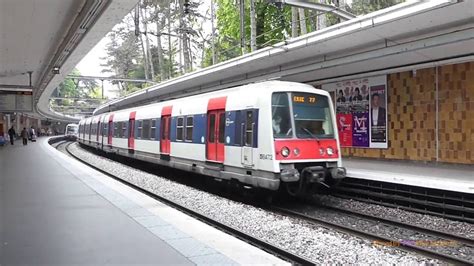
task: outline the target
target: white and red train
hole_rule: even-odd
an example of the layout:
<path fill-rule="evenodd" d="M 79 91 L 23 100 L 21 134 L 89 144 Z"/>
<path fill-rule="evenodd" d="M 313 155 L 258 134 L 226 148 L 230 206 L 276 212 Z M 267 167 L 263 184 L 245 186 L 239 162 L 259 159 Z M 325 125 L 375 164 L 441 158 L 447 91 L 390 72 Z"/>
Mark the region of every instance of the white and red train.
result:
<path fill-rule="evenodd" d="M 308 85 L 298 83 L 277 81 L 267 81 L 143 106 L 107 113 L 80 120 L 78 142 L 108 152 L 184 170 L 203 174 L 224 180 L 236 181 L 249 186 L 271 190 L 285 189 L 293 196 L 314 191 L 321 186 L 330 186 L 345 177 L 346 172 L 341 163 L 341 153 L 336 129 L 334 108 L 328 92 L 316 89 Z"/>
<path fill-rule="evenodd" d="M 65 136 L 67 140 L 75 141 L 77 139 L 78 131 L 78 125 L 76 124 L 68 124 L 65 129 Z"/>

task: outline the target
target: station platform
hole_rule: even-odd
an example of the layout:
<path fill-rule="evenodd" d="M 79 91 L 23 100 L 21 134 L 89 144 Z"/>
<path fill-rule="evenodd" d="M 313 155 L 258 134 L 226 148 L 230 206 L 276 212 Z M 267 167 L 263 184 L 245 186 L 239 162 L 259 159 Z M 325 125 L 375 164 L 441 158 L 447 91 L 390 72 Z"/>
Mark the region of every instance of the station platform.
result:
<path fill-rule="evenodd" d="M 122 264 L 126 265 L 147 264 L 184 265 L 233 264 L 289 264 L 253 246 L 169 207 L 115 180 L 87 167 L 53 148 L 47 142 L 48 138 L 42 137 L 35 143 L 29 143 L 26 147 L 17 141 L 14 146 L 7 145 L 0 148 L 0 265 L 20 264 L 25 265 L 36 264 L 53 265 L 76 264 Z"/>
<path fill-rule="evenodd" d="M 436 164 L 417 162 L 395 161 L 376 159 L 356 158 L 352 157 L 350 158 L 343 158 L 343 165 L 347 168 L 347 177 L 386 182 L 437 189 L 467 193 L 474 193 L 474 165 L 458 165 Z"/>

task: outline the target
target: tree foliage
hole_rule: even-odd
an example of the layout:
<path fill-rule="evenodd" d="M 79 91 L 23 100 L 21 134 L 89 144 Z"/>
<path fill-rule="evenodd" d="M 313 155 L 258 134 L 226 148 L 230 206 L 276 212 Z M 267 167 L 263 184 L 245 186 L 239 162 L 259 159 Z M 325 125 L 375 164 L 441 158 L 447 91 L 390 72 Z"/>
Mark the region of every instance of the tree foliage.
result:
<path fill-rule="evenodd" d="M 158 82 L 178 76 L 192 71 L 199 67 L 205 67 L 234 58 L 251 51 L 251 29 L 250 8 L 251 0 L 244 0 L 244 17 L 240 15 L 239 0 L 213 0 L 215 7 L 215 35 L 211 33 L 208 27 L 211 20 L 209 9 L 204 12 L 202 6 L 209 7 L 209 0 L 188 0 L 189 5 L 187 10 L 184 5 L 184 0 L 141 0 L 137 10 L 132 11 L 109 35 L 109 43 L 106 49 L 107 53 L 104 64 L 107 72 L 119 77 L 146 79 L 153 78 Z M 296 33 L 294 27 L 298 27 L 298 35 L 307 33 L 341 22 L 339 18 L 331 14 L 307 9 L 298 9 L 297 16 L 292 18 L 291 6 L 286 5 L 278 6 L 267 0 L 252 0 L 255 5 L 254 35 L 256 49 L 261 49 L 290 38 Z M 404 0 L 353 0 L 352 5 L 340 6 L 358 16 L 397 4 Z M 126 94 L 139 89 L 147 85 L 136 83 L 116 82 L 122 93 Z M 321 3 L 345 5 L 346 1 L 339 0 L 312 0 Z M 240 20 L 244 21 L 244 47 L 241 46 Z"/>
<path fill-rule="evenodd" d="M 398 4 L 403 2 L 406 0 L 353 0 L 352 5 L 348 7 L 348 10 L 354 14 L 359 15 L 363 15 L 379 10 Z"/>

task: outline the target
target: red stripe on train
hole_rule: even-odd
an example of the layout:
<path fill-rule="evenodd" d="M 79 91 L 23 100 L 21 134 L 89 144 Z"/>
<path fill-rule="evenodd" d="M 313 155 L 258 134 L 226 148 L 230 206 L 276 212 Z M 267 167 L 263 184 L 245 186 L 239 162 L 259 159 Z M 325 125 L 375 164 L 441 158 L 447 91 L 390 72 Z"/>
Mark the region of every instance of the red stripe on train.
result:
<path fill-rule="evenodd" d="M 274 141 L 275 145 L 276 159 L 279 160 L 299 160 L 316 159 L 320 159 L 339 158 L 339 152 L 337 149 L 337 143 L 335 139 L 320 139 L 318 144 L 318 141 L 314 139 L 277 139 Z M 290 150 L 289 156 L 285 157 L 280 153 L 285 146 Z M 333 155 L 327 155 L 327 148 L 332 148 L 333 151 Z M 324 152 L 322 155 L 320 151 L 321 147 Z M 295 154 L 295 149 L 297 151 Z"/>
<path fill-rule="evenodd" d="M 226 104 L 227 96 L 225 96 L 221 97 L 213 98 L 209 99 L 207 109 L 208 111 L 215 110 L 225 110 Z"/>
<path fill-rule="evenodd" d="M 168 106 L 164 106 L 162 109 L 161 115 L 164 116 L 173 114 L 172 113 L 172 105 Z"/>
<path fill-rule="evenodd" d="M 136 111 L 134 111 L 129 114 L 129 131 L 128 142 L 128 146 L 129 150 L 134 150 L 135 148 L 134 135 L 135 137 L 135 123 Z"/>
<path fill-rule="evenodd" d="M 107 144 L 110 145 L 112 145 L 112 138 L 114 129 L 113 122 L 114 114 L 110 114 L 108 124 L 108 140 Z"/>

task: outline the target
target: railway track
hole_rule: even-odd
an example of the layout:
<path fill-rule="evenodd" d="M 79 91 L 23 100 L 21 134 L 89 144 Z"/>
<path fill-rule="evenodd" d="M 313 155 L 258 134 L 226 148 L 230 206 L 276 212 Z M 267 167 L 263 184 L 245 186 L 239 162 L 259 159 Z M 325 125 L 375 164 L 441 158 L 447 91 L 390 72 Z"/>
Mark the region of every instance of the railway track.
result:
<path fill-rule="evenodd" d="M 408 251 L 417 253 L 432 258 L 455 264 L 467 264 L 472 265 L 474 261 L 471 256 L 470 258 L 462 258 L 460 253 L 453 246 L 454 254 L 446 254 L 432 247 L 420 245 L 415 241 L 405 238 L 390 236 L 386 236 L 365 230 L 358 230 L 352 226 L 335 222 L 328 219 L 322 219 L 297 211 L 298 208 L 291 209 L 273 206 L 269 208 L 274 212 L 298 218 L 313 223 L 354 235 L 373 240 L 375 244 L 388 246 L 388 245 Z M 211 225 L 229 233 L 243 240 L 253 244 L 267 251 L 287 260 L 297 264 L 313 264 L 313 263 L 299 256 L 280 249 L 266 242 L 248 235 L 224 224 L 214 221 L 203 215 L 145 190 L 106 172 L 84 161 L 67 150 L 71 142 L 61 142 L 56 145 L 59 149 L 63 149 L 68 154 L 91 167 L 154 198 L 167 204 Z M 474 240 L 444 232 L 440 232 L 414 225 L 389 220 L 353 212 L 349 210 L 328 206 L 324 206 L 324 209 L 339 213 L 339 215 L 351 216 L 358 220 L 363 220 L 374 224 L 374 227 L 391 227 L 394 231 L 398 230 L 411 231 L 413 235 L 417 235 L 418 239 L 422 239 L 421 243 L 429 244 L 430 243 L 463 245 L 459 249 L 465 248 L 467 254 L 474 254 Z"/>
<path fill-rule="evenodd" d="M 52 143 L 49 144 L 51 145 L 55 148 L 59 150 L 63 149 L 65 144 L 69 142 L 65 140 L 60 140 L 55 142 L 54 140 Z"/>
<path fill-rule="evenodd" d="M 292 263 L 292 264 L 303 265 L 314 265 L 315 263 L 303 257 L 280 248 L 256 237 L 249 235 L 223 223 L 214 220 L 200 213 L 165 198 L 150 192 L 133 184 L 122 179 L 91 164 L 77 156 L 69 150 L 69 146 L 75 142 L 70 142 L 65 145 L 65 151 L 66 153 L 82 163 L 116 180 L 141 192 L 159 201 L 191 216 L 223 231 L 260 248 L 266 251 Z"/>
<path fill-rule="evenodd" d="M 355 200 L 389 207 L 393 207 L 415 212 L 432 215 L 465 222 L 474 223 L 474 196 L 473 194 L 411 186 L 371 180 L 366 180 L 347 177 L 335 190 L 331 192 L 331 195 L 342 198 Z"/>
<path fill-rule="evenodd" d="M 474 240 L 460 236 L 420 227 L 413 225 L 358 213 L 349 210 L 326 206 L 322 207 L 306 206 L 306 210 L 300 206 L 272 206 L 271 209 L 278 213 L 302 219 L 308 222 L 324 226 L 333 229 L 372 240 L 374 245 L 387 246 L 397 248 L 416 253 L 453 264 L 470 265 L 474 265 Z M 312 207 L 313 211 L 309 211 Z"/>

